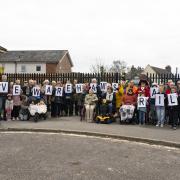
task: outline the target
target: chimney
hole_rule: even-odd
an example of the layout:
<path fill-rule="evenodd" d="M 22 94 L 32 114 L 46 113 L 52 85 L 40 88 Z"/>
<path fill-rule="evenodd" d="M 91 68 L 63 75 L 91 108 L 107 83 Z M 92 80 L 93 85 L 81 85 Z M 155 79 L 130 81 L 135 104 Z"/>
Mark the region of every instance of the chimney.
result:
<path fill-rule="evenodd" d="M 168 65 L 164 68 L 170 73 L 171 73 L 171 67 L 172 66 Z"/>

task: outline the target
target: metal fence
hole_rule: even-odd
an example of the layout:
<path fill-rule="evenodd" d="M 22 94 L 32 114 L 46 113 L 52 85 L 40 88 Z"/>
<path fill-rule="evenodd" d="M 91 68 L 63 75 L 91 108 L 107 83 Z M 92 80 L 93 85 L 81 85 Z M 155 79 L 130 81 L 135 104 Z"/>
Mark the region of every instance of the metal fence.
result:
<path fill-rule="evenodd" d="M 35 73 L 29 74 L 21 74 L 23 73 L 15 74 L 5 73 L 5 76 L 6 74 L 9 82 L 13 82 L 17 79 L 20 79 L 22 83 L 23 82 L 32 79 L 37 81 L 37 83 L 41 83 L 46 79 L 48 79 L 50 81 L 61 81 L 64 83 L 68 80 L 72 81 L 75 79 L 77 79 L 79 83 L 87 82 L 91 82 L 92 77 L 93 78 L 96 78 L 98 82 L 105 81 L 110 83 L 115 82 L 117 82 L 123 78 L 120 73 L 66 73 L 48 74 L 39 74 Z M 0 76 L 1 78 L 1 74 Z"/>
<path fill-rule="evenodd" d="M 96 78 L 99 84 L 100 81 L 110 82 L 108 83 L 117 82 L 123 79 L 124 81 L 125 79 L 126 78 L 119 73 L 63 73 L 49 74 L 27 73 L 21 74 L 23 73 L 15 74 L 8 73 L 6 74 L 9 82 L 13 82 L 17 79 L 20 79 L 22 83 L 23 82 L 32 79 L 37 81 L 37 83 L 41 83 L 46 79 L 48 79 L 50 81 L 61 81 L 64 83 L 68 80 L 72 81 L 75 79 L 77 79 L 79 83 L 87 82 L 91 82 L 92 77 L 93 78 Z M 149 81 L 150 85 L 154 82 L 158 83 L 167 83 L 169 79 L 174 80 L 172 81 L 176 83 L 179 79 L 180 81 L 180 74 L 159 74 L 161 75 L 155 74 L 147 74 L 139 77 L 144 79 L 146 79 Z M 1 75 L 0 73 L 0 77 L 1 79 Z M 131 79 L 127 79 L 125 80 L 129 80 Z"/>

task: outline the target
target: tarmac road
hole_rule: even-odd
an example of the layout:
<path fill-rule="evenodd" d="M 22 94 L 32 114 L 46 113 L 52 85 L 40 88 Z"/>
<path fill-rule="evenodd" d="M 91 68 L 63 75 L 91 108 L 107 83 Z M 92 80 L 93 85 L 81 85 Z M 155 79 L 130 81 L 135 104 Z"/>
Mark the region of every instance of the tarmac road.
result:
<path fill-rule="evenodd" d="M 171 148 L 160 146 L 154 146 L 146 144 L 124 141 L 109 139 L 104 139 L 92 137 L 68 135 L 47 133 L 13 133 L 8 132 L 4 133 L 0 133 L 0 180 L 158 180 L 180 180 L 180 149 Z"/>

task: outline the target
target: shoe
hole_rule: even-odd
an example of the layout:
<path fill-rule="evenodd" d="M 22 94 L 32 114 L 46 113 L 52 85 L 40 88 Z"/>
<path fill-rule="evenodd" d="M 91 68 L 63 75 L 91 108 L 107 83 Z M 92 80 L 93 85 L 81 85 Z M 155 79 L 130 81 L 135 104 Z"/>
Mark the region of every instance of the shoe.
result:
<path fill-rule="evenodd" d="M 19 118 L 17 116 L 16 120 L 19 121 Z"/>
<path fill-rule="evenodd" d="M 12 120 L 15 121 L 15 118 L 13 116 Z"/>
<path fill-rule="evenodd" d="M 165 126 L 162 124 L 159 126 L 162 128 Z"/>
<path fill-rule="evenodd" d="M 178 128 L 174 127 L 173 126 L 173 130 L 176 130 Z"/>
<path fill-rule="evenodd" d="M 159 124 L 156 124 L 156 127 L 159 127 Z"/>

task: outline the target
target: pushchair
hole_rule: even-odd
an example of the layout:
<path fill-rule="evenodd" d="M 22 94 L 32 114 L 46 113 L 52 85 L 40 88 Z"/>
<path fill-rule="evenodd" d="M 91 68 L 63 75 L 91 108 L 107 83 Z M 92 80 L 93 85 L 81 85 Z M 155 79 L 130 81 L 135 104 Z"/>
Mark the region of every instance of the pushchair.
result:
<path fill-rule="evenodd" d="M 135 107 L 134 105 L 122 105 L 120 109 L 119 108 L 120 116 L 120 123 L 124 122 L 131 123 L 133 120 L 134 115 Z"/>
<path fill-rule="evenodd" d="M 37 121 L 43 118 L 45 121 L 47 117 L 47 105 L 42 101 L 38 102 L 40 103 L 35 104 L 31 103 L 29 106 L 28 111 L 29 109 L 30 118 L 32 118 L 34 122 L 39 122 Z"/>

